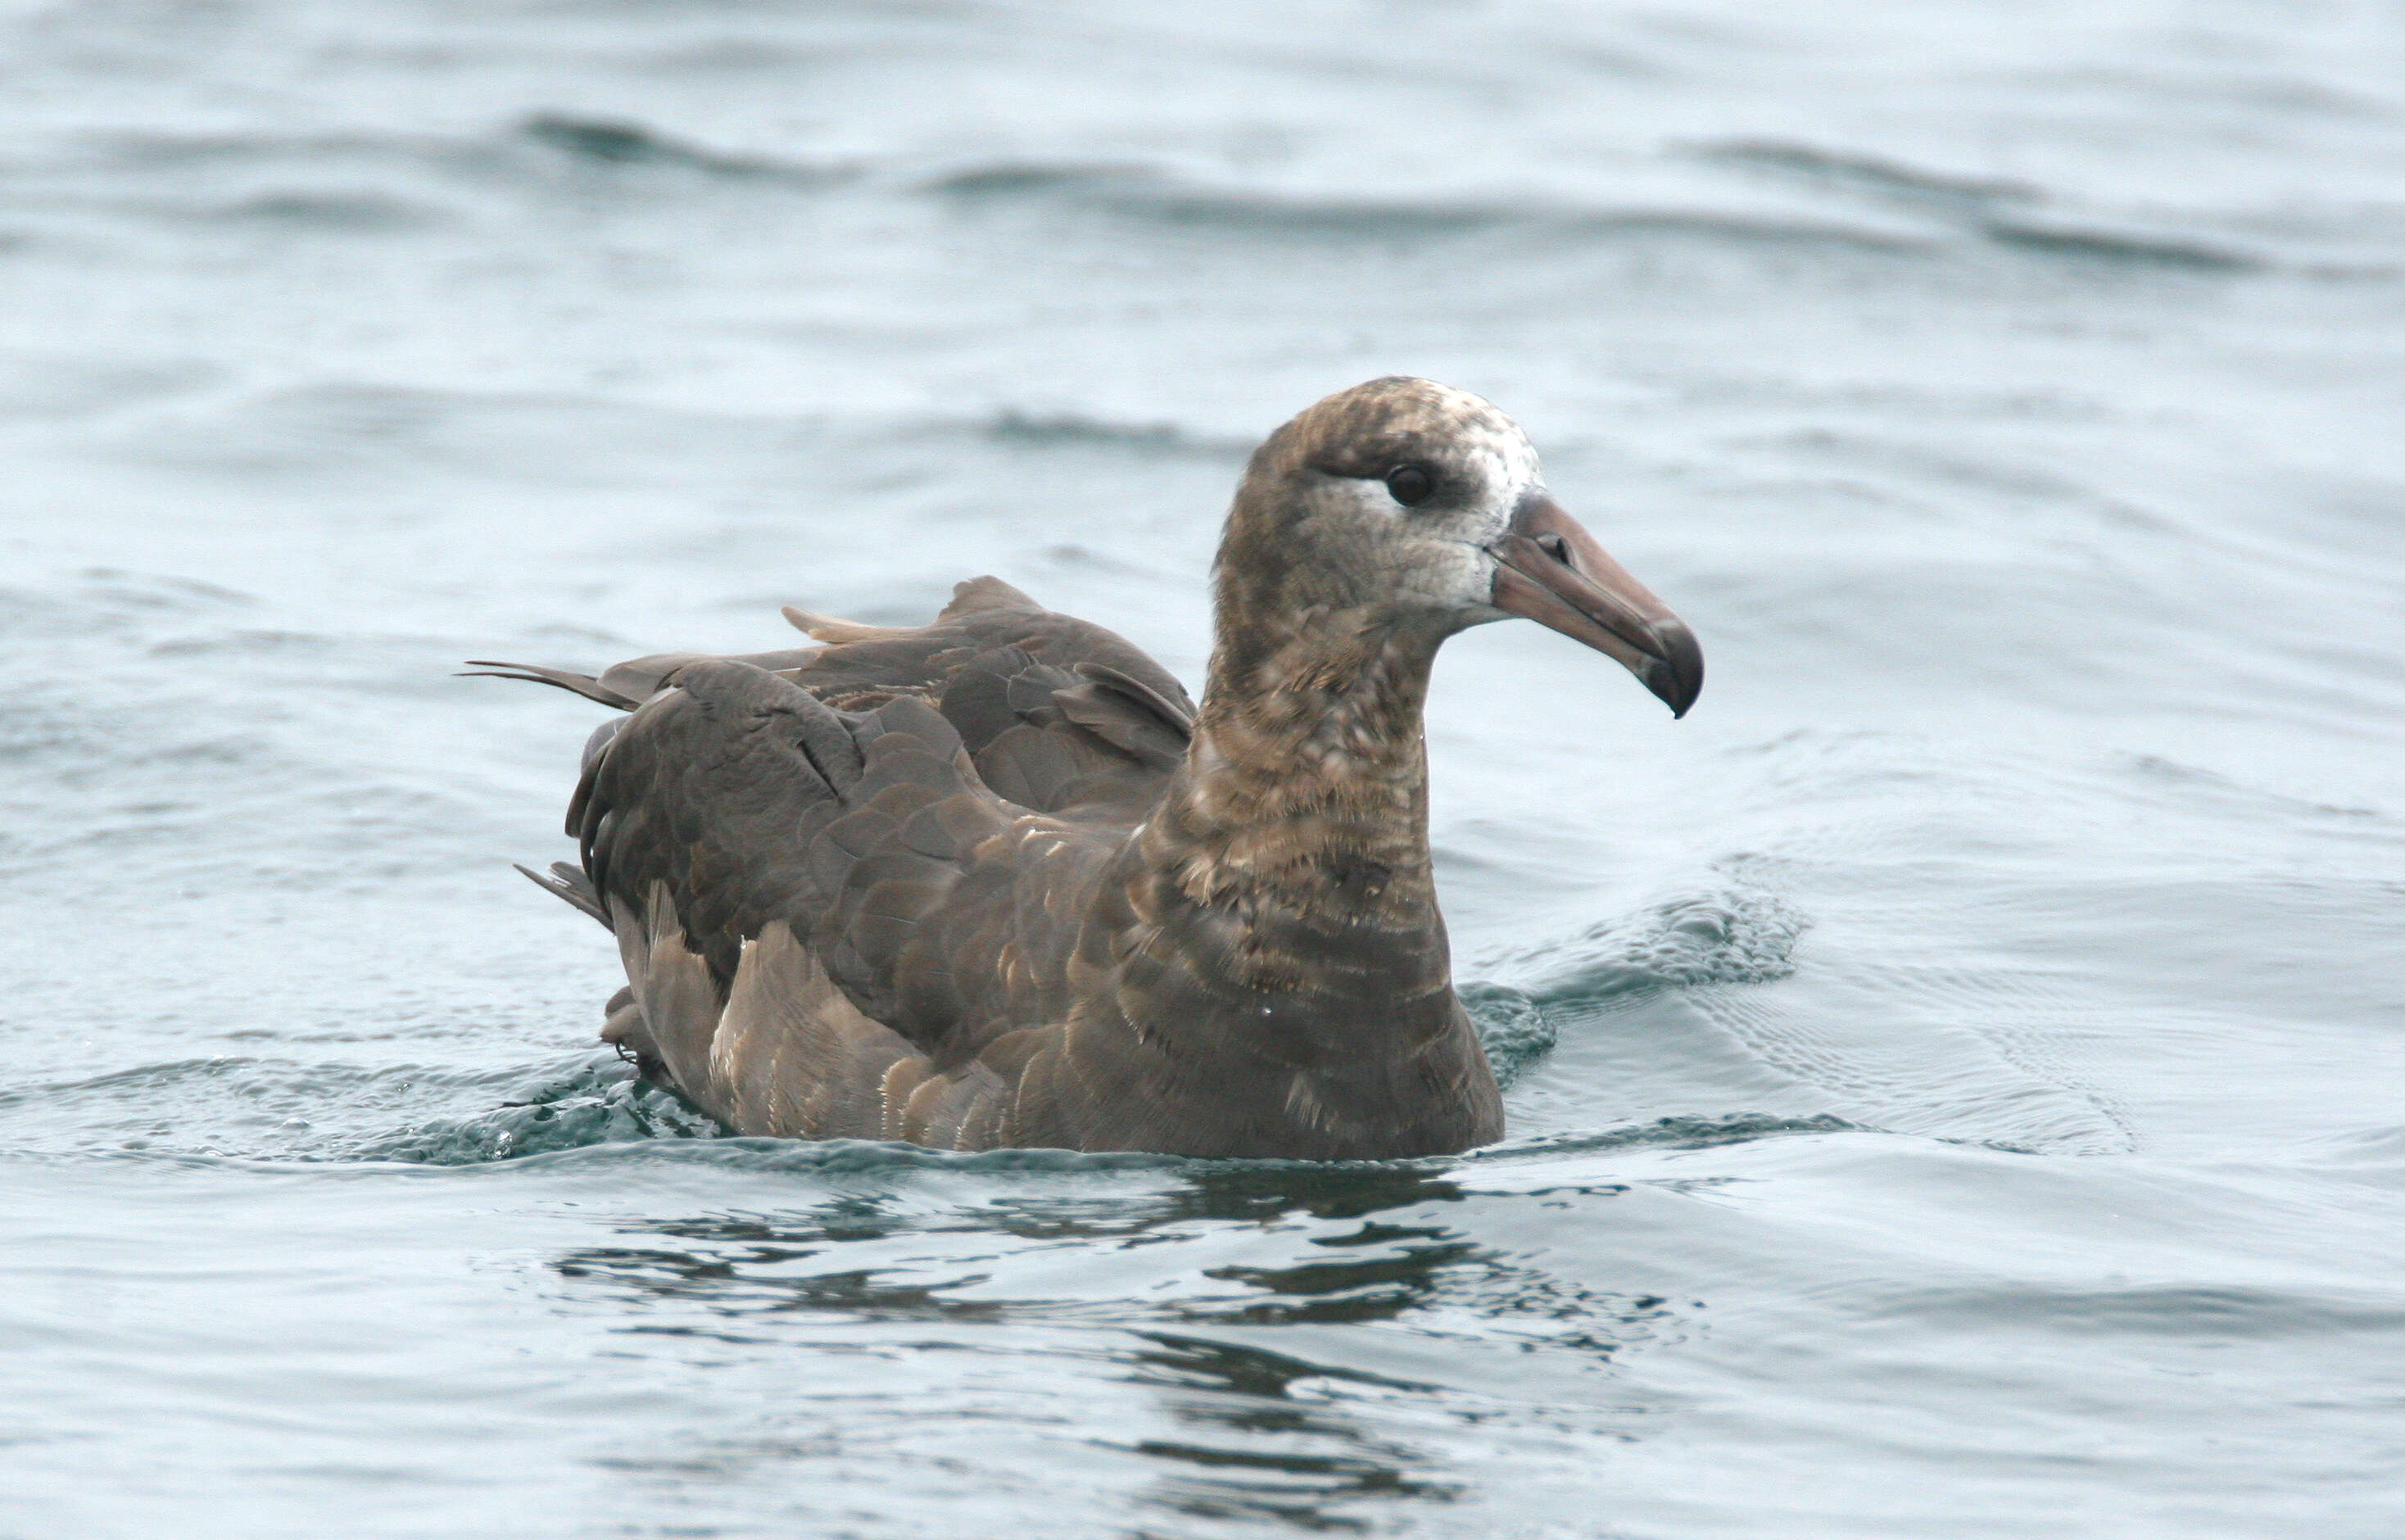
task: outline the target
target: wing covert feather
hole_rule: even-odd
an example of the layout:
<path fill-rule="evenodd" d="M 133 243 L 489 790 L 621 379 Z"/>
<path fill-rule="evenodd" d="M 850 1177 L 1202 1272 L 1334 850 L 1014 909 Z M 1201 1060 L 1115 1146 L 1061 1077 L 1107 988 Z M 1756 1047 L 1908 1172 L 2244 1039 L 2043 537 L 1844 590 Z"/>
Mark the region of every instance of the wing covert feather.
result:
<path fill-rule="evenodd" d="M 647 1052 L 689 1095 L 741 1128 L 781 1132 L 842 1127 L 874 1137 L 889 1123 L 952 1137 L 1000 1136 L 1016 1073 L 1040 1045 L 1022 1039 L 1006 1080 L 980 1056 L 1001 1038 L 1058 1024 L 1065 1013 L 1064 966 L 1095 880 L 1128 834 L 1125 825 L 1077 826 L 1009 804 L 983 783 L 952 725 L 931 702 L 904 694 L 859 714 L 837 711 L 781 675 L 730 659 L 690 661 L 627 719 L 589 768 L 576 803 L 584 877 L 618 934 Z M 901 1074 L 911 1087 L 893 1113 L 881 1088 L 878 1120 L 867 1119 L 868 1089 Z"/>

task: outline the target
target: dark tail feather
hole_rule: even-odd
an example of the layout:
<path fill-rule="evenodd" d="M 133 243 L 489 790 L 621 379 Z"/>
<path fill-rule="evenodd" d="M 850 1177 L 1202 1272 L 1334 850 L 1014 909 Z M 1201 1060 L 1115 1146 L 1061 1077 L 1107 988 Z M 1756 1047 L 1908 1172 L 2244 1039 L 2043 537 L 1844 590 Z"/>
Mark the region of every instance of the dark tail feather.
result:
<path fill-rule="evenodd" d="M 593 918 L 607 928 L 613 928 L 598 894 L 584 871 L 564 862 L 554 862 L 549 875 L 539 873 L 522 865 L 514 868 L 546 891 Z"/>
<path fill-rule="evenodd" d="M 591 677 L 546 668 L 486 660 L 469 660 L 471 669 L 457 677 L 497 677 L 552 685 L 616 710 L 631 712 L 642 702 L 599 683 Z"/>

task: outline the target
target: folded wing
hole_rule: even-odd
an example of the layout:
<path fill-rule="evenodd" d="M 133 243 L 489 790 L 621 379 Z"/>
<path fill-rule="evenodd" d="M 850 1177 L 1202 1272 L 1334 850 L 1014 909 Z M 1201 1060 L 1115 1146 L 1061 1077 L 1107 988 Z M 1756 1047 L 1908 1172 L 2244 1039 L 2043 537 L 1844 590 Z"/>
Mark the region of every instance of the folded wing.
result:
<path fill-rule="evenodd" d="M 663 654 L 588 677 L 504 664 L 490 668 L 557 685 L 631 713 L 594 740 L 568 821 L 582 860 L 535 879 L 613 930 L 629 979 L 605 1034 L 742 1133 L 897 1138 L 964 1148 L 1012 1141 L 1008 1123 L 1020 1072 L 1058 1040 L 1068 1012 L 1067 970 L 1083 929 L 1076 918 L 1183 755 L 1192 711 L 1176 681 L 1111 632 L 1043 610 L 1005 584 L 971 582 L 931 627 L 891 629 L 795 615 L 825 646 L 743 658 Z"/>

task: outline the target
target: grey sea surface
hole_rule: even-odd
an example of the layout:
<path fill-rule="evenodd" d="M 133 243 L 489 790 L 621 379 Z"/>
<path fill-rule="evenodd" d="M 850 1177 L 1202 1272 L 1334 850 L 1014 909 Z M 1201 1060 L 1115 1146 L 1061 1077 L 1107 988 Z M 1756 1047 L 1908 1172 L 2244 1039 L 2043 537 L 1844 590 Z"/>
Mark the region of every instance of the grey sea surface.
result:
<path fill-rule="evenodd" d="M 15 0 L 0 7 L 0 1533 L 12 1536 L 716 1536 L 2384 1537 L 2405 1533 L 2405 21 L 2395 4 L 1119 4 Z M 1326 391 L 1398 371 L 1477 389 L 1527 426 L 1560 500 L 1696 628 L 1711 680 L 1683 723 L 1606 661 L 1531 625 L 1487 627 L 1447 649 L 1429 712 L 1436 836 L 1459 975 L 1509 1079 L 1510 1141 L 1455 1160 L 1325 1167 L 731 1139 L 595 1042 L 619 965 L 606 935 L 508 869 L 570 854 L 557 824 L 596 709 L 560 693 L 452 675 L 471 657 L 591 668 L 654 650 L 788 645 L 777 605 L 914 623 L 980 572 L 1120 630 L 1200 686 L 1217 522 L 1251 444 Z"/>

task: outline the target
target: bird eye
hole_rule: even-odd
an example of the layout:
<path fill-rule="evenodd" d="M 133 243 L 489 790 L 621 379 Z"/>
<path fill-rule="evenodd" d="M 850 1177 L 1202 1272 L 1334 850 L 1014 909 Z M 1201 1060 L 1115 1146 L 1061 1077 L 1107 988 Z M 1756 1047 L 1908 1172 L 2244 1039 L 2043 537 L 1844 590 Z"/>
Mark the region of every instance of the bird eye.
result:
<path fill-rule="evenodd" d="M 1407 464 L 1391 469 L 1384 478 L 1386 488 L 1397 502 L 1406 506 L 1413 506 L 1427 500 L 1435 490 L 1435 478 L 1426 467 Z"/>

